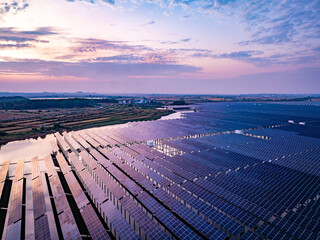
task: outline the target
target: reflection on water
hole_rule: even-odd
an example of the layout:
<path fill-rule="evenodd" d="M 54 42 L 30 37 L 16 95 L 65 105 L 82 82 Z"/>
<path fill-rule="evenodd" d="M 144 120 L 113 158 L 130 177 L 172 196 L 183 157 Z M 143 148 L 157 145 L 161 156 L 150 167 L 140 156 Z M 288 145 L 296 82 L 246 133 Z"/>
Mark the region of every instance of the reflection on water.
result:
<path fill-rule="evenodd" d="M 55 140 L 54 136 L 51 134 L 45 137 L 45 139 L 37 138 L 39 139 L 29 139 L 21 141 L 17 141 L 11 142 L 1 147 L 0 154 L 0 164 L 1 166 L 3 162 L 7 160 L 11 160 L 11 163 L 16 163 L 19 159 L 24 158 L 26 159 L 24 160 L 29 160 L 37 155 L 40 159 L 47 155 L 51 153 L 51 147 L 50 142 Z"/>
<path fill-rule="evenodd" d="M 38 156 L 41 159 L 52 152 L 50 141 L 55 141 L 54 135 L 50 134 L 45 137 L 45 139 L 37 138 L 39 139 L 29 139 L 21 141 L 17 141 L 11 142 L 5 145 L 0 148 L 0 166 L 4 161 L 8 160 L 12 163 L 16 163 L 19 159 L 23 158 L 27 161 L 34 157 Z M 178 119 L 183 118 L 184 113 L 194 112 L 192 111 L 179 111 L 166 116 L 160 117 L 162 118 L 158 120 L 167 120 Z M 109 129 L 123 127 L 128 127 L 131 123 L 125 123 L 123 124 L 113 125 L 101 127 L 98 128 L 106 128 Z M 96 128 L 92 128 L 92 129 L 98 129 Z"/>
<path fill-rule="evenodd" d="M 179 119 L 183 118 L 183 114 L 186 113 L 195 112 L 193 111 L 177 111 L 179 112 L 175 112 L 166 116 L 162 116 L 159 120 L 166 120 Z"/>

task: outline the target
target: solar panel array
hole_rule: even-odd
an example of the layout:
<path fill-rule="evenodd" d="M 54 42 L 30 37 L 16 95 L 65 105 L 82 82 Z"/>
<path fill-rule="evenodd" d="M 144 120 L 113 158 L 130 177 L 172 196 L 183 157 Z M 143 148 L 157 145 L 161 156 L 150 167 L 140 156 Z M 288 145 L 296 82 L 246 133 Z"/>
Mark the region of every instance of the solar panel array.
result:
<path fill-rule="evenodd" d="M 287 239 L 320 239 L 320 108 L 316 105 L 260 103 L 214 103 L 199 105 L 197 112 L 182 113 L 183 118 L 170 120 L 135 122 L 123 127 L 104 127 L 59 134 L 55 134 L 57 147 L 52 141 L 52 155 L 42 159 L 35 157 L 31 161 L 34 225 L 37 239 L 50 239 L 49 231 L 55 229 L 60 237 L 71 239 L 210 239 L 216 240 Z M 19 237 L 23 226 L 23 159 L 12 167 L 16 173 L 13 180 L 5 230 L 7 238 Z M 11 169 L 9 162 L 4 162 L 0 170 L 0 191 Z M 55 218 L 54 222 L 50 222 L 48 212 L 52 211 Z M 51 223 L 55 228 L 49 229 Z"/>

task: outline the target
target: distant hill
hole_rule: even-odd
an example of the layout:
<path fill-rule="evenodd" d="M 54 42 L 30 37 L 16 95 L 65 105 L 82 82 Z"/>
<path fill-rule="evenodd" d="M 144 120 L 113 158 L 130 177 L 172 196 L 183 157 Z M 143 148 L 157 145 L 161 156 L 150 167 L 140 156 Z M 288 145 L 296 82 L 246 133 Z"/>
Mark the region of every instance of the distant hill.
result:
<path fill-rule="evenodd" d="M 145 96 L 156 97 L 162 97 L 166 96 L 171 97 L 175 96 L 184 97 L 206 97 L 204 96 L 215 98 L 227 97 L 228 98 L 246 97 L 257 98 L 291 98 L 314 97 L 319 97 L 320 94 L 268 94 L 264 93 L 260 94 L 228 94 L 179 94 L 153 94 L 121 93 L 117 93 L 109 94 L 105 93 L 85 92 L 79 91 L 77 92 L 36 92 L 32 93 L 28 92 L 16 92 L 18 93 L 10 92 L 0 92 L 0 97 L 19 96 L 29 98 L 66 98 L 71 97 L 75 98 L 75 97 L 79 98 L 90 97 L 108 97 L 117 98 L 122 96 L 125 97 L 141 97 Z"/>
<path fill-rule="evenodd" d="M 29 99 L 24 97 L 18 96 L 14 96 L 12 97 L 0 97 L 0 103 L 8 102 L 17 101 L 28 101 Z"/>
<path fill-rule="evenodd" d="M 104 94 L 100 94 L 89 92 L 83 92 L 79 91 L 77 92 L 69 93 L 67 92 L 63 93 L 49 92 L 29 93 L 21 92 L 17 93 L 5 92 L 0 92 L 0 97 L 18 96 L 30 98 L 54 98 L 73 97 L 101 97 L 105 96 Z"/>

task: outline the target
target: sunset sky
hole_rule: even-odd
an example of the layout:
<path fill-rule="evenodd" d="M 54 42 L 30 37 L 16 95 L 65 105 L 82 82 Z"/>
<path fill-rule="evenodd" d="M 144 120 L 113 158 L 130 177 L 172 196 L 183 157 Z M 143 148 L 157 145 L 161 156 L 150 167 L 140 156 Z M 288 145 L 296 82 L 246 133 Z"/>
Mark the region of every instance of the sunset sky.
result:
<path fill-rule="evenodd" d="M 320 93 L 320 0 L 296 0 L 280 1 L 261 0 L 257 1 L 237 0 L 76 0 L 22 0 L 18 1 L 2 0 L 0 4 L 0 91 L 21 92 L 38 92 L 42 91 L 71 92 L 79 91 L 105 93 L 159 93 L 228 94 L 251 93 Z"/>

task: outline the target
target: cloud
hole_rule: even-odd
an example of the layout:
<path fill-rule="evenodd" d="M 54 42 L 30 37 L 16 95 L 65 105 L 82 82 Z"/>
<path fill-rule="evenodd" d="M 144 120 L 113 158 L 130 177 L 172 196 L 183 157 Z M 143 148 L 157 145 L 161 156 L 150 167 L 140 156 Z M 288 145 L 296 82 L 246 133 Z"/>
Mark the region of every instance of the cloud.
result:
<path fill-rule="evenodd" d="M 302 1 L 298 0 L 284 1 L 274 1 L 262 0 L 257 2 L 249 2 L 242 7 L 242 22 L 247 25 L 247 30 L 253 33 L 250 40 L 240 42 L 240 45 L 257 44 L 279 44 L 288 43 L 303 44 L 304 40 L 320 39 L 320 1 L 308 0 Z"/>
<path fill-rule="evenodd" d="M 0 88 L 4 91 L 22 91 L 26 92 L 45 91 L 58 91 L 56 92 L 67 91 L 74 92 L 79 90 L 103 93 L 140 93 L 189 94 L 230 94 L 261 93 L 277 93 L 281 94 L 286 93 L 299 94 L 303 93 L 308 94 L 320 92 L 319 76 L 320 72 L 319 68 L 305 68 L 292 71 L 278 72 L 273 72 L 245 75 L 237 77 L 225 79 L 216 78 L 204 79 L 197 79 L 196 75 L 185 79 L 184 75 L 175 77 L 167 77 L 163 75 L 158 76 L 154 75 L 142 75 L 141 78 L 127 78 L 123 74 L 119 79 L 115 79 L 109 76 L 102 71 L 101 76 L 85 81 L 81 81 L 81 79 L 62 77 L 58 78 L 61 82 L 57 84 L 57 76 L 48 78 L 39 76 L 37 80 L 25 81 L 19 81 L 18 85 L 16 81 L 6 80 L 1 74 L 0 83 Z M 0 63 L 0 72 L 5 67 Z M 174 71 L 177 75 L 184 72 Z M 148 69 L 148 73 L 152 73 L 152 69 Z M 122 73 L 123 69 L 116 69 Z M 80 66 L 73 70 L 78 71 Z M 132 70 L 131 74 L 137 73 Z M 9 65 L 4 69 L 9 69 Z M 48 66 L 43 65 L 43 68 Z"/>
<path fill-rule="evenodd" d="M 143 26 L 150 25 L 154 25 L 155 23 L 155 21 L 153 20 L 151 21 L 150 21 L 145 24 L 143 24 Z"/>
<path fill-rule="evenodd" d="M 170 45 L 178 44 L 180 42 L 178 41 L 162 41 L 161 44 Z"/>
<path fill-rule="evenodd" d="M 206 51 L 194 53 L 192 56 L 197 57 L 205 57 L 217 59 L 221 58 L 230 59 L 247 62 L 252 63 L 256 65 L 266 64 L 270 65 L 270 61 L 268 58 L 264 57 L 256 57 L 257 55 L 261 55 L 264 53 L 261 51 L 255 51 L 250 50 L 246 51 L 239 51 L 235 52 L 218 54 L 214 54 L 210 51 Z"/>
<path fill-rule="evenodd" d="M 87 2 L 93 4 L 95 4 L 95 0 L 78 0 L 80 1 Z M 71 2 L 76 2 L 76 0 L 66 0 L 64 1 Z M 109 1 L 101 0 L 104 2 L 108 2 Z"/>
<path fill-rule="evenodd" d="M 73 48 L 74 52 L 94 52 L 98 50 L 109 50 L 128 51 L 134 51 L 151 50 L 153 50 L 143 45 L 131 45 L 124 41 L 111 41 L 100 39 L 92 39 L 88 38 L 90 39 L 83 39 L 76 42 L 81 45 Z"/>
<path fill-rule="evenodd" d="M 206 5 L 202 7 L 202 9 L 207 10 L 208 10 L 214 7 L 215 6 L 214 2 L 211 3 Z"/>
<path fill-rule="evenodd" d="M 183 7 L 191 5 L 193 2 L 197 2 L 197 0 L 173 0 L 169 3 L 172 5 L 176 5 L 183 6 Z"/>
<path fill-rule="evenodd" d="M 149 52 L 151 53 L 146 53 L 142 54 L 136 53 L 124 55 L 117 55 L 113 56 L 101 57 L 96 58 L 87 60 L 82 62 L 109 62 L 127 64 L 140 64 L 144 63 L 153 64 L 173 64 L 176 62 L 172 60 L 171 61 L 170 57 L 163 53 L 155 53 Z"/>
<path fill-rule="evenodd" d="M 185 9 L 189 7 L 194 3 L 201 3 L 201 1 L 197 0 L 151 0 L 153 1 L 147 0 L 130 0 L 126 1 L 116 0 L 79 0 L 77 1 L 81 1 L 93 3 L 101 2 L 106 3 L 111 6 L 115 5 L 128 4 L 128 3 L 134 5 L 140 5 L 143 3 L 154 4 L 160 6 L 161 8 L 165 8 L 172 9 L 175 7 L 181 7 Z M 64 0 L 70 2 L 74 2 L 77 0 Z"/>
<path fill-rule="evenodd" d="M 47 36 L 57 34 L 54 30 L 53 28 L 47 27 L 40 27 L 30 31 L 24 31 L 18 30 L 15 28 L 0 28 L 0 40 L 5 41 L 11 41 L 19 43 L 28 42 L 47 42 L 49 41 L 43 40 L 38 39 L 43 36 Z"/>
<path fill-rule="evenodd" d="M 126 62 L 139 61 L 143 60 L 143 58 L 138 56 L 136 56 L 132 54 L 128 55 L 118 55 L 106 57 L 99 57 L 94 59 L 90 59 L 90 61 L 105 62 Z"/>
<path fill-rule="evenodd" d="M 181 20 L 186 20 L 190 18 L 190 15 L 185 15 L 178 18 Z"/>
<path fill-rule="evenodd" d="M 184 38 L 186 39 L 182 39 L 175 41 L 162 41 L 159 43 L 167 45 L 172 45 L 182 43 L 190 42 L 191 40 L 191 38 Z"/>
<path fill-rule="evenodd" d="M 218 55 L 214 55 L 215 57 L 220 58 L 227 58 L 238 59 L 249 58 L 253 56 L 254 55 L 260 55 L 264 53 L 261 51 L 237 51 L 239 52 L 225 53 Z"/>
<path fill-rule="evenodd" d="M 250 63 L 260 67 L 277 66 L 277 67 L 282 66 L 289 66 L 300 65 L 313 64 L 319 62 L 319 54 L 312 52 L 302 54 L 299 52 L 285 53 L 279 54 L 275 54 L 268 56 L 262 51 L 254 51 L 250 50 L 244 51 L 238 51 L 229 53 L 215 54 L 208 50 L 202 50 L 204 51 L 199 51 L 192 54 L 191 56 L 196 57 L 203 57 L 217 59 L 231 59 L 239 61 L 244 62 Z"/>
<path fill-rule="evenodd" d="M 13 48 L 24 48 L 33 46 L 31 44 L 23 43 L 17 43 L 15 44 L 0 44 L 0 49 Z"/>
<path fill-rule="evenodd" d="M 211 50 L 206 49 L 192 48 L 179 48 L 177 49 L 169 49 L 170 51 L 181 52 L 197 52 L 204 53 L 208 54 L 211 53 Z"/>
<path fill-rule="evenodd" d="M 144 52 L 146 53 L 133 52 L 135 53 L 117 55 L 111 56 L 100 57 L 84 60 L 81 62 L 110 62 L 114 63 L 131 64 L 140 64 L 144 63 L 153 64 L 174 64 L 176 63 L 172 58 L 169 51 L 169 53 L 165 52 Z"/>
<path fill-rule="evenodd" d="M 187 20 L 193 18 L 194 15 L 198 14 L 212 18 L 216 21 L 220 21 L 224 19 L 228 19 L 241 24 L 240 27 L 249 32 L 250 37 L 239 42 L 240 45 L 250 45 L 254 44 L 267 45 L 281 45 L 289 43 L 298 44 L 303 44 L 305 39 L 320 39 L 320 1 L 316 0 L 289 0 L 291 1 L 283 0 L 276 1 L 264 0 L 257 1 L 237 0 L 164 0 L 166 1 L 156 0 L 152 1 L 148 0 L 129 0 L 125 1 L 117 0 L 93 0 L 90 2 L 96 2 L 100 1 L 108 3 L 111 6 L 117 5 L 121 9 L 131 9 L 140 6 L 145 3 L 157 5 L 163 9 L 163 14 L 168 15 L 173 12 L 175 8 L 179 8 L 179 13 L 182 13 L 179 20 Z M 144 25 L 155 24 L 154 20 Z"/>
<path fill-rule="evenodd" d="M 0 4 L 0 16 L 6 14 L 10 12 L 11 13 L 16 13 L 25 9 L 29 6 L 29 4 L 27 0 L 20 0 L 15 1 L 9 0 L 2 0 Z"/>
<path fill-rule="evenodd" d="M 73 45 L 67 49 L 67 51 L 59 56 L 58 56 L 53 59 L 61 59 L 73 61 L 92 62 L 106 62 L 129 63 L 154 63 L 169 64 L 175 63 L 176 54 L 177 52 L 162 48 L 154 48 L 141 44 L 135 44 L 129 41 L 111 41 L 103 39 L 90 39 L 75 39 L 72 41 Z M 159 42 L 162 44 L 174 44 L 176 43 L 163 42 Z"/>
<path fill-rule="evenodd" d="M 313 51 L 320 52 L 320 46 L 318 46 L 312 49 L 315 50 Z"/>
<path fill-rule="evenodd" d="M 243 45 L 248 45 L 253 43 L 266 44 L 276 44 L 290 42 L 293 40 L 293 37 L 296 32 L 294 25 L 290 21 L 286 21 L 274 26 L 268 28 L 264 28 L 261 30 L 252 35 L 254 40 L 241 42 L 238 44 Z"/>
<path fill-rule="evenodd" d="M 4 74 L 6 73 L 27 74 L 31 72 L 39 75 L 61 77 L 71 76 L 74 77 L 96 79 L 105 80 L 118 78 L 119 79 L 135 75 L 142 76 L 159 76 L 178 75 L 182 73 L 194 73 L 201 70 L 201 68 L 188 65 L 169 64 L 147 63 L 141 63 L 137 64 L 131 63 L 126 64 L 107 62 L 83 62 L 79 63 L 59 62 L 52 62 L 32 60 L 23 60 L 25 61 L 5 62 L 0 62 L 0 73 Z"/>
<path fill-rule="evenodd" d="M 115 5 L 115 1 L 113 0 L 102 0 L 103 2 L 107 4 L 112 6 Z"/>

